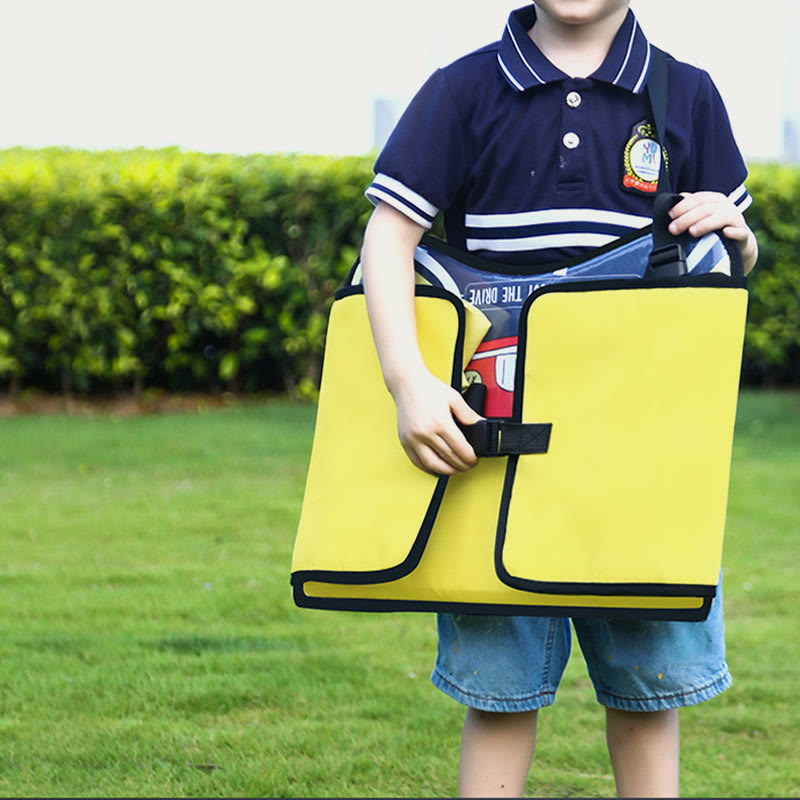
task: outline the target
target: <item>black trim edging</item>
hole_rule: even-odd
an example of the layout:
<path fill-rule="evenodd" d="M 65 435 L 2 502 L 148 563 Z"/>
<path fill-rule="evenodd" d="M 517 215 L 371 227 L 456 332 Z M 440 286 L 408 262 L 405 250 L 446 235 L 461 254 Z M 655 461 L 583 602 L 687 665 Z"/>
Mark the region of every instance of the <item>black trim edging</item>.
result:
<path fill-rule="evenodd" d="M 438 601 L 390 600 L 386 599 L 313 597 L 306 594 L 301 583 L 294 583 L 293 600 L 298 607 L 327 610 L 384 612 L 417 612 L 517 616 L 592 618 L 635 620 L 700 621 L 707 619 L 713 598 L 705 597 L 700 607 L 689 609 L 676 609 L 625 607 L 613 607 L 529 605 L 517 605 L 482 603 L 466 603 Z"/>

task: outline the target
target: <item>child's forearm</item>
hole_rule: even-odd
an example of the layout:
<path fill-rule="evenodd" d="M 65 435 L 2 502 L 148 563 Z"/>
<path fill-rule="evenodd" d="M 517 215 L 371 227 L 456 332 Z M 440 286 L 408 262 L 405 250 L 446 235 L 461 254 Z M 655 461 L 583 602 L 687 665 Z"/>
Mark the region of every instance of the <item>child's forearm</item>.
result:
<path fill-rule="evenodd" d="M 425 230 L 391 207 L 381 203 L 373 214 L 367 227 L 362 254 L 363 281 L 371 327 L 385 383 L 397 407 L 398 435 L 404 450 L 414 465 L 433 474 L 450 474 L 468 469 L 478 463 L 475 453 L 457 426 L 455 419 L 466 425 L 481 419 L 468 405 L 460 393 L 429 372 L 422 357 L 417 337 L 414 296 L 414 251 Z"/>
<path fill-rule="evenodd" d="M 362 269 L 367 307 L 374 339 L 385 383 L 394 396 L 408 375 L 425 368 L 417 340 L 414 307 L 414 251 L 425 230 L 389 205 L 381 203 L 372 215 L 366 230 L 362 254 Z"/>

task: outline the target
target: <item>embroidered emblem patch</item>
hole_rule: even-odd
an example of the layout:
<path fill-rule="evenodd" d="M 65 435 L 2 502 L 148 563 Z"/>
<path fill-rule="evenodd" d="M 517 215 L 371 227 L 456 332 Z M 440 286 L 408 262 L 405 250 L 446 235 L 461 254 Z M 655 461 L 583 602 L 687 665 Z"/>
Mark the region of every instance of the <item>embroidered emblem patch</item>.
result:
<path fill-rule="evenodd" d="M 624 189 L 637 193 L 656 193 L 658 185 L 658 179 L 662 155 L 662 149 L 657 140 L 653 125 L 645 119 L 633 126 L 630 137 L 625 146 L 623 153 L 623 170 L 622 183 Z M 668 155 L 664 149 L 663 154 L 666 164 L 668 164 Z"/>

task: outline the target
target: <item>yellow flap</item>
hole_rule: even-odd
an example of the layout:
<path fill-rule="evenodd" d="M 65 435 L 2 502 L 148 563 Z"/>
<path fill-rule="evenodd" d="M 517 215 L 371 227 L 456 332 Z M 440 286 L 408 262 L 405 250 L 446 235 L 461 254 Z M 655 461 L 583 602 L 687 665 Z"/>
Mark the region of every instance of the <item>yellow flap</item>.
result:
<path fill-rule="evenodd" d="M 357 290 L 335 301 L 329 321 L 318 409 L 307 481 L 293 557 L 292 571 L 324 571 L 351 573 L 377 573 L 398 568 L 409 557 L 438 487 L 441 494 L 445 480 L 430 475 L 412 465 L 398 441 L 395 405 L 384 384 L 372 337 L 363 293 Z M 460 299 L 438 290 L 425 288 L 415 301 L 418 332 L 423 358 L 433 374 L 449 384 L 460 381 L 466 313 Z"/>
<path fill-rule="evenodd" d="M 548 454 L 518 456 L 513 484 L 506 482 L 506 515 L 498 529 L 501 547 L 497 571 L 513 586 L 571 592 L 637 586 L 645 593 L 689 593 L 716 585 L 720 564 L 747 297 L 745 288 L 695 287 L 549 291 L 533 297 L 519 346 L 525 381 L 521 405 L 522 422 L 553 422 Z"/>

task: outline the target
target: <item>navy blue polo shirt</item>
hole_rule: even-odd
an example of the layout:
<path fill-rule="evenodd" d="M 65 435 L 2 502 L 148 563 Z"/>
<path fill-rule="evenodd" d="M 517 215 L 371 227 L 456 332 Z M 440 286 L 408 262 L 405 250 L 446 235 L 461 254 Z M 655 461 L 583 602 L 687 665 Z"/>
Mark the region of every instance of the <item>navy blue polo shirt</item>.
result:
<path fill-rule="evenodd" d="M 602 65 L 588 78 L 570 78 L 551 63 L 527 35 L 537 16 L 532 4 L 511 13 L 501 40 L 471 53 L 434 72 L 409 104 L 375 163 L 375 178 L 365 193 L 374 204 L 384 200 L 427 229 L 442 211 L 447 239 L 455 246 L 510 263 L 541 264 L 575 256 L 650 224 L 662 149 L 657 140 L 645 85 L 651 60 L 651 46 L 630 9 Z M 736 144 L 722 99 L 707 72 L 669 57 L 666 156 L 674 191 L 722 191 L 743 211 L 752 201 L 744 185 L 748 170 Z"/>

